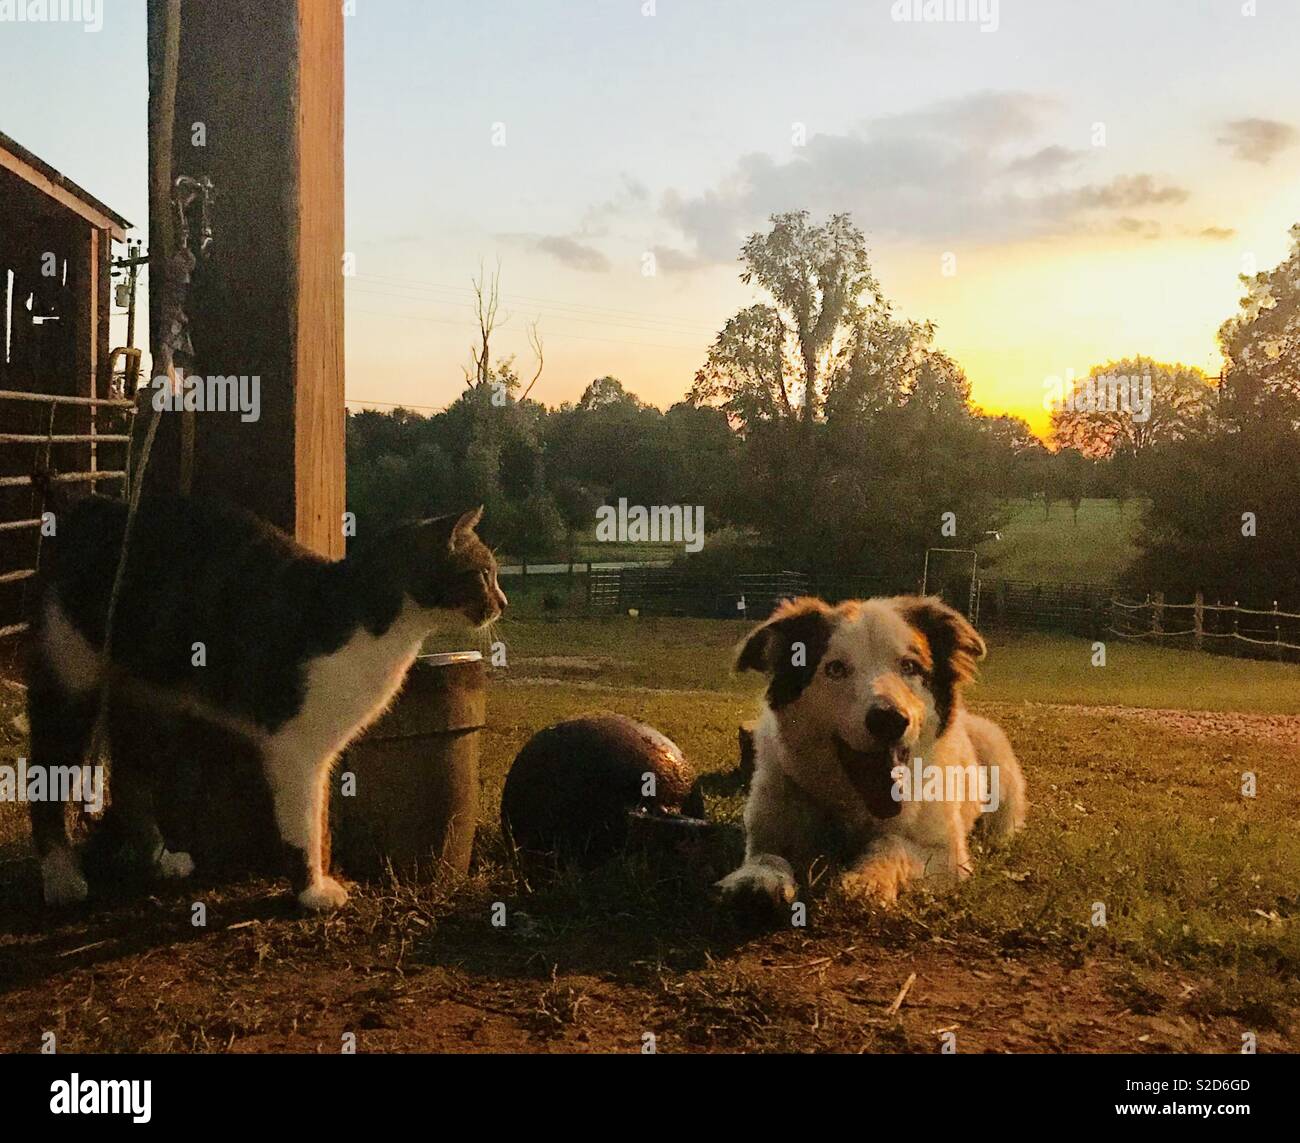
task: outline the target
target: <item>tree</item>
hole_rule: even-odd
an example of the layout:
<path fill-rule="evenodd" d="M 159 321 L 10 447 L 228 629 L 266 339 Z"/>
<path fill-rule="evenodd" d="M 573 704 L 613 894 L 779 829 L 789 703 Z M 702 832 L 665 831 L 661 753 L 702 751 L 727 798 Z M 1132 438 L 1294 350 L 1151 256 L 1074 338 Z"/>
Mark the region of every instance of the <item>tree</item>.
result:
<path fill-rule="evenodd" d="M 492 535 L 508 554 L 516 555 L 525 564 L 555 554 L 564 534 L 564 522 L 552 497 L 544 491 L 537 491 L 521 502 L 507 502 L 498 508 L 499 525 Z"/>
<path fill-rule="evenodd" d="M 1236 431 L 1227 426 L 1213 425 L 1179 442 L 1154 451 L 1146 488 L 1151 502 L 1136 540 L 1141 553 L 1127 577 L 1130 586 L 1140 590 L 1163 589 L 1172 600 L 1186 601 L 1200 589 L 1209 601 L 1238 599 L 1246 606 L 1269 608 L 1276 599 L 1284 610 L 1300 610 L 1300 561 L 1296 557 L 1296 537 L 1300 535 L 1300 499 L 1295 495 L 1300 429 L 1290 423 L 1276 419 L 1260 422 L 1249 431 Z"/>
<path fill-rule="evenodd" d="M 597 510 L 603 501 L 602 493 L 591 486 L 570 478 L 564 478 L 555 482 L 553 493 L 554 502 L 564 527 L 566 551 L 570 566 L 575 560 L 576 539 L 577 533 L 595 521 Z"/>
<path fill-rule="evenodd" d="M 715 340 L 704 365 L 697 373 L 688 399 L 701 406 L 717 403 L 727 415 L 743 425 L 795 416 L 785 358 L 786 329 L 775 307 L 760 304 L 749 307 L 729 318 Z"/>
<path fill-rule="evenodd" d="M 620 381 L 612 376 L 606 375 L 591 382 L 584 391 L 578 403 L 578 408 L 588 412 L 598 409 L 613 407 L 631 410 L 639 410 L 646 407 L 635 395 L 628 392 Z"/>
<path fill-rule="evenodd" d="M 979 427 L 985 441 L 986 457 L 986 469 L 990 485 L 1002 499 L 1031 498 L 1039 494 L 1041 487 L 1035 468 L 1040 457 L 1047 454 L 1044 446 L 1022 418 L 1009 415 L 985 416 L 980 419 Z"/>
<path fill-rule="evenodd" d="M 1182 438 L 1212 407 L 1215 393 L 1204 373 L 1196 367 L 1158 362 L 1140 355 L 1093 367 L 1086 378 L 1064 394 L 1064 402 L 1053 410 L 1051 421 L 1054 442 L 1060 447 L 1076 449 L 1091 458 L 1125 455 L 1137 461 L 1152 445 Z"/>
<path fill-rule="evenodd" d="M 1269 608 L 1275 599 L 1293 611 L 1300 606 L 1300 565 L 1295 542 L 1300 532 L 1300 499 L 1295 494 L 1300 448 L 1300 228 L 1292 227 L 1290 256 L 1274 270 L 1243 279 L 1249 288 L 1239 313 L 1221 326 L 1220 339 L 1226 361 L 1220 403 L 1181 437 L 1152 447 L 1143 485 L 1151 501 L 1137 540 L 1141 552 L 1128 578 L 1133 586 L 1186 598 L 1199 589 L 1212 598 L 1238 599 L 1250 606 Z"/>
<path fill-rule="evenodd" d="M 821 226 L 811 225 L 807 210 L 772 215 L 770 232 L 752 234 L 741 249 L 742 283 L 762 287 L 771 300 L 747 308 L 728 320 L 715 340 L 691 390 L 690 400 L 696 404 L 717 403 L 747 424 L 756 419 L 795 418 L 809 426 L 819 415 L 828 378 L 845 366 L 866 323 L 869 308 L 880 303 L 879 288 L 870 266 L 864 235 L 845 213 L 833 215 Z"/>
<path fill-rule="evenodd" d="M 1088 460 L 1081 451 L 1073 448 L 1063 448 L 1055 454 L 1053 461 L 1057 471 L 1057 487 L 1062 498 L 1070 504 L 1074 527 L 1078 527 L 1078 514 L 1087 489 L 1089 471 Z"/>
<path fill-rule="evenodd" d="M 1237 420 L 1273 413 L 1295 419 L 1300 417 L 1300 222 L 1290 229 L 1292 245 L 1289 257 L 1272 270 L 1241 278 L 1248 291 L 1240 303 L 1242 312 L 1227 320 L 1218 333 L 1225 361 L 1223 386 L 1232 414 Z"/>

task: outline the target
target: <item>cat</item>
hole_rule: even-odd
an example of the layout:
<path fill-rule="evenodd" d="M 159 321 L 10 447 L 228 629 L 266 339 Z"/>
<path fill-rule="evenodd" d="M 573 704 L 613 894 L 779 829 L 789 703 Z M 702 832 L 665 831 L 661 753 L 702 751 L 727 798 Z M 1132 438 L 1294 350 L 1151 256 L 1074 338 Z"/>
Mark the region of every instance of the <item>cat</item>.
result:
<path fill-rule="evenodd" d="M 338 562 L 324 559 L 252 514 L 218 500 L 146 494 L 139 503 L 113 625 L 111 654 L 102 655 L 107 610 L 127 517 L 126 504 L 92 495 L 59 515 L 42 557 L 41 587 L 28 666 L 29 767 L 82 766 L 98 711 L 105 658 L 110 705 L 115 694 L 138 706 L 197 716 L 243 736 L 257 746 L 299 905 L 310 910 L 329 910 L 346 902 L 348 892 L 322 868 L 322 824 L 332 763 L 342 749 L 382 713 L 398 691 L 426 636 L 454 613 L 480 627 L 495 621 L 507 607 L 492 554 L 475 533 L 483 509 L 397 526 Z M 62 801 L 31 801 L 32 827 L 48 905 L 84 901 L 88 887 L 69 839 Z M 194 867 L 188 854 L 168 852 L 154 820 L 149 792 L 123 788 L 114 803 L 129 799 L 133 829 L 162 877 L 187 877 Z"/>

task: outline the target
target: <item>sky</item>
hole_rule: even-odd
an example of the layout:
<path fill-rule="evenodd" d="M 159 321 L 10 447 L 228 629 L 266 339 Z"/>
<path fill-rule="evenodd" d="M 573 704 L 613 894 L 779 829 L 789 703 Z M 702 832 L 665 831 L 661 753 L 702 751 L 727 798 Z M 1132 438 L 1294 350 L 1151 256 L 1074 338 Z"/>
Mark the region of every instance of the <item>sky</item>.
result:
<path fill-rule="evenodd" d="M 1292 0 L 948 0 L 947 9 L 974 19 L 930 20 L 945 4 L 871 0 L 355 0 L 347 19 L 347 246 L 357 273 L 347 281 L 347 392 L 352 402 L 442 408 L 459 394 L 475 331 L 470 280 L 499 265 L 505 322 L 494 341 L 494 357 L 515 352 L 526 379 L 533 371 L 527 328 L 537 321 L 546 363 L 532 396 L 551 405 L 577 398 L 592 379 L 611 373 L 642 398 L 664 407 L 683 397 L 725 318 L 757 298 L 739 279 L 739 245 L 776 210 L 848 211 L 866 234 L 879 281 L 901 316 L 936 322 L 938 344 L 966 369 L 977 405 L 1046 427 L 1049 380 L 1138 353 L 1218 372 L 1216 329 L 1238 306 L 1241 272 L 1281 261 L 1300 210 L 1300 4 Z M 0 21 L 0 127 L 144 229 L 146 214 L 145 0 L 104 0 L 102 28 Z"/>

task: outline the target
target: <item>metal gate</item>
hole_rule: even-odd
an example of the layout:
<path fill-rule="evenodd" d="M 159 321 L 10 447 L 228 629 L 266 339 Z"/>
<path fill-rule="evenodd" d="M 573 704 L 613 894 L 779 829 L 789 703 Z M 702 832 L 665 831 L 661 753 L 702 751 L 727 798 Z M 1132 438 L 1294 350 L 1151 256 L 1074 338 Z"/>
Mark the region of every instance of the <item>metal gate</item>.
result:
<path fill-rule="evenodd" d="M 132 399 L 98 398 L 0 390 L 0 428 L 13 425 L 16 420 L 30 431 L 0 433 L 0 639 L 24 633 L 28 586 L 39 565 L 46 506 L 32 474 L 47 473 L 50 485 L 106 485 L 125 495 L 130 464 L 131 428 L 137 404 Z M 45 431 L 34 431 L 38 418 Z M 22 489 L 32 490 L 25 498 Z"/>

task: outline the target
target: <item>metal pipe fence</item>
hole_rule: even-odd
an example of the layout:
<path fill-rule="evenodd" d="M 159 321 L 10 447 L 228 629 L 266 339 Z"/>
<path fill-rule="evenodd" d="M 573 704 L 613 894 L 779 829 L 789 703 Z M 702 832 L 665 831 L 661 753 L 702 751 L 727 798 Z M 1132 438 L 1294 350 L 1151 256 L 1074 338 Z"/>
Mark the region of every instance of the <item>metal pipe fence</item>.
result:
<path fill-rule="evenodd" d="M 15 475 L 14 468 L 28 468 L 30 473 L 45 472 L 44 482 L 62 486 L 82 484 L 91 486 L 118 483 L 125 494 L 130 466 L 131 427 L 137 407 L 135 400 L 111 397 L 89 397 L 0 389 L 0 408 L 5 402 L 43 406 L 48 412 L 46 431 L 0 432 L 0 447 L 6 451 L 31 449 L 31 460 L 5 464 L 8 475 L 0 476 L 0 539 L 5 539 L 0 575 L 0 639 L 21 635 L 29 628 L 26 622 L 4 622 L 6 618 L 20 617 L 26 610 L 25 586 L 35 578 L 40 559 L 45 503 L 32 497 L 24 507 L 16 499 L 17 490 L 38 487 L 33 474 Z M 78 446 L 80 463 L 70 472 L 53 472 L 54 449 Z M 55 430 L 60 412 L 77 420 L 76 431 Z M 101 448 L 112 452 L 117 463 L 107 468 L 100 468 Z M 112 431 L 97 431 L 101 416 L 113 420 Z M 16 601 L 10 593 L 15 584 L 25 595 Z M 29 547 L 19 541 L 28 532 L 35 534 Z M 88 420 L 88 432 L 79 430 Z"/>

